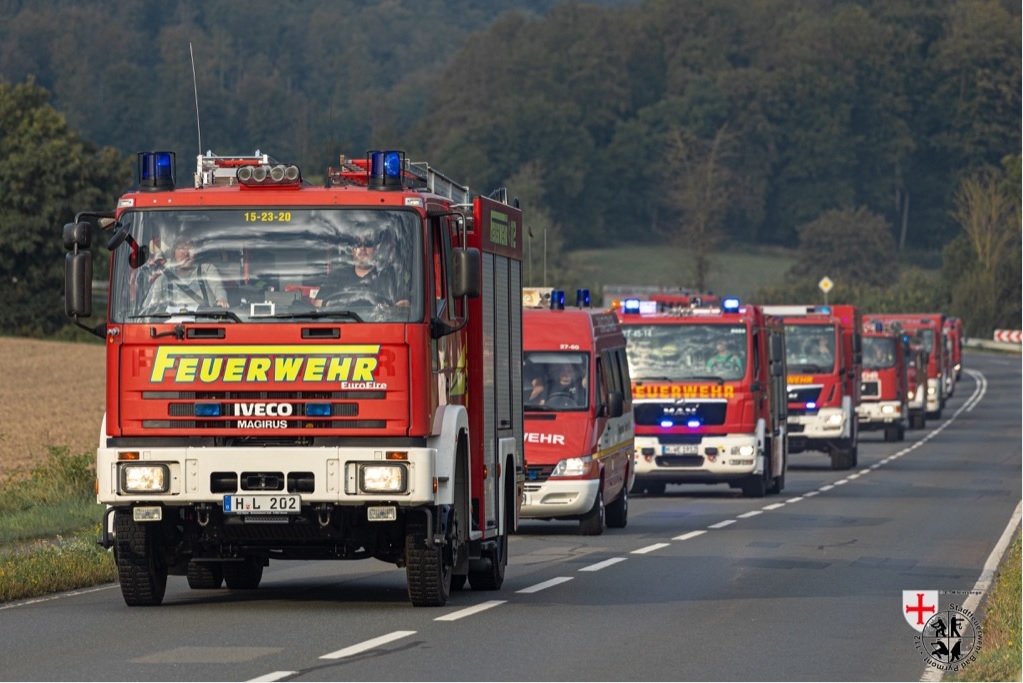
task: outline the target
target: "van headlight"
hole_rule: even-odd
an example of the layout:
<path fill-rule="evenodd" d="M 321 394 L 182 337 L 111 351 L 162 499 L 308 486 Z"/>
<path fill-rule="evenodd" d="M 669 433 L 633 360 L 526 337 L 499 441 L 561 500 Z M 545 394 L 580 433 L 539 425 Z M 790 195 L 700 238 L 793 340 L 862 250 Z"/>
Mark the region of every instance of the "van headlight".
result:
<path fill-rule="evenodd" d="M 123 493 L 142 494 L 153 494 L 164 493 L 169 490 L 170 474 L 168 466 L 164 464 L 138 463 L 125 463 L 120 466 L 120 488 Z"/>
<path fill-rule="evenodd" d="M 590 470 L 593 463 L 593 459 L 591 455 L 574 457 L 561 460 L 555 467 L 550 476 L 581 476 L 587 474 Z"/>

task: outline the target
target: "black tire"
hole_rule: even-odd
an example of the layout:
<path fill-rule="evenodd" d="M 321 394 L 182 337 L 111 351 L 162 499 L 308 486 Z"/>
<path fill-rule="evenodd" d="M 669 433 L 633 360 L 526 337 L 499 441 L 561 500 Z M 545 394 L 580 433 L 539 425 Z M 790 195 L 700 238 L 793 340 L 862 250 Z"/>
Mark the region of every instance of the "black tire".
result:
<path fill-rule="evenodd" d="M 223 564 L 219 562 L 201 562 L 193 560 L 188 562 L 187 573 L 187 579 L 189 587 L 196 590 L 211 589 L 219 589 L 223 583 L 224 577 Z"/>
<path fill-rule="evenodd" d="M 906 429 L 904 424 L 899 424 L 897 430 L 896 437 L 896 441 L 901 442 L 905 440 L 905 429 Z"/>
<path fill-rule="evenodd" d="M 431 547 L 427 545 L 429 531 L 425 520 L 417 515 L 408 520 L 406 524 L 405 549 L 407 587 L 410 600 L 413 605 L 418 607 L 441 606 L 445 605 L 450 594 L 453 574 L 451 566 L 446 563 L 442 545 L 435 544 Z"/>
<path fill-rule="evenodd" d="M 253 590 L 258 588 L 262 578 L 264 565 L 262 559 L 257 557 L 248 557 L 238 561 L 226 561 L 222 564 L 224 579 L 228 589 L 235 590 Z"/>
<path fill-rule="evenodd" d="M 465 586 L 469 577 L 465 574 L 453 574 L 452 576 L 450 590 L 453 591 L 461 591 Z"/>
<path fill-rule="evenodd" d="M 580 522 L 580 533 L 583 535 L 601 535 L 604 531 L 606 527 L 606 512 L 602 492 L 598 487 L 593 504 L 588 512 L 581 517 Z"/>
<path fill-rule="evenodd" d="M 743 497 L 752 498 L 761 498 L 765 496 L 767 489 L 767 482 L 766 477 L 769 475 L 765 474 L 751 475 L 742 481 L 741 488 Z"/>
<path fill-rule="evenodd" d="M 884 442 L 893 442 L 898 440 L 898 427 L 893 425 L 894 426 L 886 426 L 884 430 Z"/>
<path fill-rule="evenodd" d="M 608 528 L 626 528 L 628 520 L 628 507 L 629 503 L 628 496 L 628 487 L 623 485 L 622 489 L 617 499 L 606 507 L 606 523 Z"/>
<path fill-rule="evenodd" d="M 168 568 L 162 558 L 162 532 L 158 522 L 141 523 L 135 522 L 130 509 L 120 509 L 114 512 L 115 556 L 122 596 L 127 606 L 157 606 L 161 604 L 165 594 L 168 572 Z"/>
<path fill-rule="evenodd" d="M 910 415 L 910 429 L 924 429 L 926 424 L 926 419 L 924 413 L 916 413 Z"/>
<path fill-rule="evenodd" d="M 471 562 L 468 580 L 473 590 L 499 590 L 503 584 L 507 564 L 508 542 L 508 535 L 504 534 L 497 538 L 495 549 L 485 554 L 483 558 Z"/>
<path fill-rule="evenodd" d="M 666 488 L 666 484 L 661 481 L 651 481 L 644 485 L 645 490 L 648 495 L 657 496 L 664 495 Z"/>
<path fill-rule="evenodd" d="M 774 495 L 780 494 L 784 490 L 785 484 L 785 479 L 787 464 L 787 456 L 783 455 L 782 470 L 780 475 L 771 479 L 771 482 L 768 488 L 767 493 Z"/>

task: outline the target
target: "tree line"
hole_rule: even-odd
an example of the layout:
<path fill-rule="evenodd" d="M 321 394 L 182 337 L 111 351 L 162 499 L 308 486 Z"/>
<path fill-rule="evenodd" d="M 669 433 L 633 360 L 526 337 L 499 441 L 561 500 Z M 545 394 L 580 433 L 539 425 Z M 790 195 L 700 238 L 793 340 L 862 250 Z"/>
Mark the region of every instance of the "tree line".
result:
<path fill-rule="evenodd" d="M 680 285 L 697 286 L 715 251 L 727 243 L 795 245 L 819 258 L 866 254 L 865 288 L 900 251 L 943 250 L 947 270 L 976 268 L 976 281 L 922 288 L 969 308 L 980 289 L 1010 298 L 1019 288 L 1018 213 L 1007 212 L 994 245 L 963 221 L 996 189 L 1019 202 L 1011 184 L 1020 144 L 1020 6 L 1005 0 L 667 0 L 584 2 L 551 0 L 452 0 L 422 3 L 341 1 L 322 5 L 292 0 L 251 0 L 247 3 L 125 0 L 6 0 L 0 27 L 1 143 L 9 162 L 0 181 L 0 248 L 12 243 L 18 256 L 38 254 L 73 209 L 109 207 L 129 182 L 133 154 L 139 150 L 172 149 L 179 154 L 179 172 L 189 173 L 189 149 L 241 155 L 259 148 L 283 161 L 298 161 L 311 178 L 342 154 L 357 155 L 370 148 L 401 147 L 484 193 L 503 185 L 522 199 L 531 228 L 549 236 L 554 251 L 630 243 L 683 245 L 693 255 L 694 269 Z M 15 273 L 28 262 L 0 264 L 4 283 L 56 275 L 60 253 L 28 275 Z M 46 327 L 24 314 L 17 323 L 0 315 L 0 329 L 37 332 Z"/>

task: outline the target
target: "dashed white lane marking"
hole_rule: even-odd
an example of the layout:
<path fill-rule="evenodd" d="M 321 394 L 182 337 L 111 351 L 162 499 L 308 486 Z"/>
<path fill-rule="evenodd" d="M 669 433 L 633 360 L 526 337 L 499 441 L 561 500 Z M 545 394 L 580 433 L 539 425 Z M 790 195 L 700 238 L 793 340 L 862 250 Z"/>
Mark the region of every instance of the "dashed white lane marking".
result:
<path fill-rule="evenodd" d="M 807 498 L 815 496 L 819 494 L 819 491 L 810 491 L 803 494 L 803 498 Z"/>
<path fill-rule="evenodd" d="M 821 486 L 818 490 L 818 492 L 825 492 L 834 488 L 835 488 L 834 485 L 823 485 L 825 486 Z"/>
<path fill-rule="evenodd" d="M 407 637 L 416 633 L 416 631 L 396 631 L 385 635 L 321 656 L 320 659 L 339 659 L 355 655 L 375 648 L 382 645 Z"/>
<path fill-rule="evenodd" d="M 298 674 L 300 672 L 294 671 L 275 671 L 252 679 L 248 679 L 249 683 L 269 683 L 281 680 L 286 677 Z"/>
<path fill-rule="evenodd" d="M 737 518 L 742 519 L 753 517 L 764 513 L 762 510 L 753 510 L 736 516 Z"/>
<path fill-rule="evenodd" d="M 454 621 L 489 609 L 505 603 L 507 601 L 501 600 L 492 600 L 439 617 L 435 618 L 435 621 Z"/>
<path fill-rule="evenodd" d="M 598 571 L 605 568 L 626 560 L 628 558 L 622 557 L 615 557 L 579 569 L 578 571 L 584 571 L 589 572 Z"/>
<path fill-rule="evenodd" d="M 658 543 L 646 547 L 631 551 L 632 554 L 646 554 L 653 551 L 666 547 L 670 545 L 669 543 Z"/>
<path fill-rule="evenodd" d="M 801 496 L 797 497 L 791 498 L 786 501 L 786 503 L 795 503 L 800 501 L 803 500 L 803 496 Z"/>
<path fill-rule="evenodd" d="M 556 585 L 572 580 L 572 577 L 556 577 L 554 578 L 517 591 L 515 592 L 525 594 L 538 592 Z"/>
<path fill-rule="evenodd" d="M 671 540 L 679 541 L 683 541 L 691 539 L 706 533 L 706 530 L 695 530 L 675 537 Z"/>
<path fill-rule="evenodd" d="M 735 523 L 735 519 L 731 519 L 727 520 L 724 520 L 715 524 L 710 525 L 706 528 L 711 529 L 718 529 L 723 528 Z"/>
<path fill-rule="evenodd" d="M 766 511 L 774 510 L 785 506 L 786 503 L 775 503 L 763 507 L 762 509 Z M 792 500 L 798 500 L 797 498 Z"/>

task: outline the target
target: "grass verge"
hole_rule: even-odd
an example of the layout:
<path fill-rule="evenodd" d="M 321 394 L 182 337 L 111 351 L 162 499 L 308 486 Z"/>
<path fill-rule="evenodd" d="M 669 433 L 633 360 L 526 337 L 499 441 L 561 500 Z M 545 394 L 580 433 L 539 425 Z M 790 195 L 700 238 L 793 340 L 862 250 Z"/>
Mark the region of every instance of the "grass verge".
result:
<path fill-rule="evenodd" d="M 1023 651 L 1021 647 L 1021 604 L 1023 600 L 1023 586 L 1021 582 L 1021 539 L 1018 533 L 1000 564 L 996 580 L 984 603 L 984 614 L 980 628 L 983 638 L 983 645 L 977 655 L 977 660 L 962 671 L 946 675 L 943 680 L 950 681 L 1023 681 Z"/>

